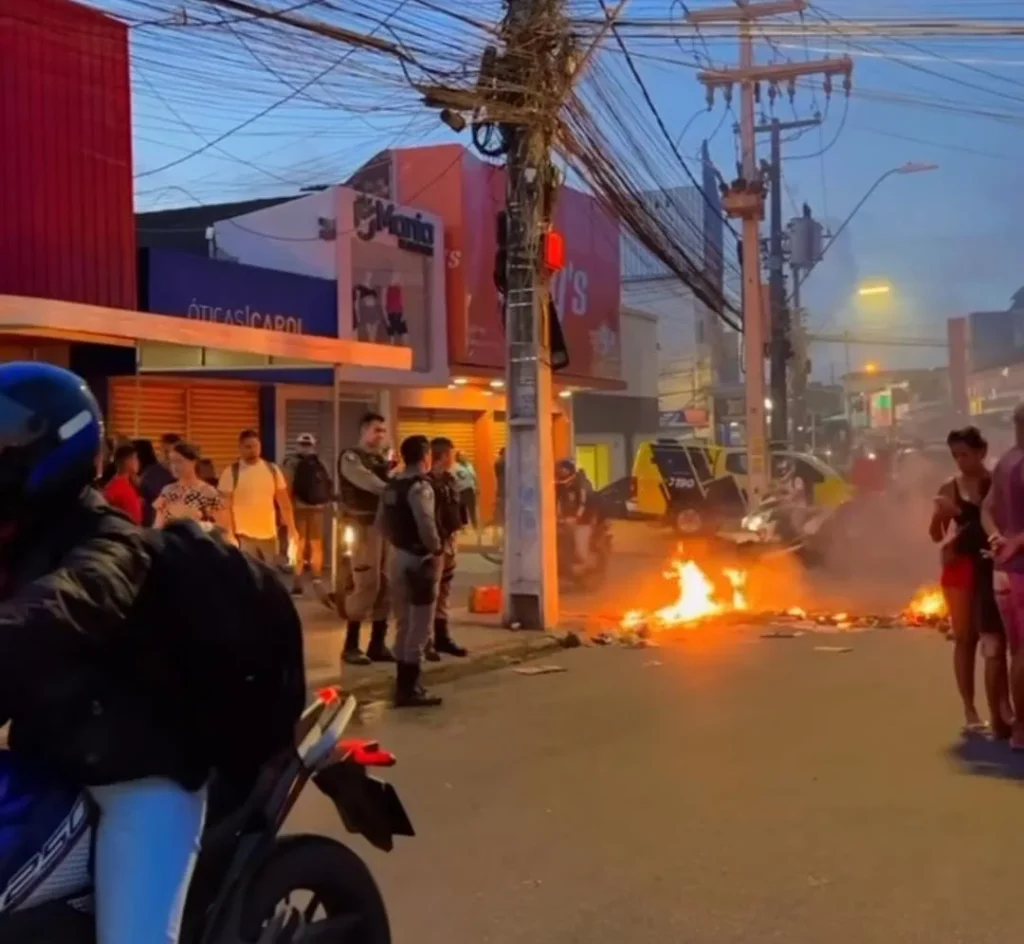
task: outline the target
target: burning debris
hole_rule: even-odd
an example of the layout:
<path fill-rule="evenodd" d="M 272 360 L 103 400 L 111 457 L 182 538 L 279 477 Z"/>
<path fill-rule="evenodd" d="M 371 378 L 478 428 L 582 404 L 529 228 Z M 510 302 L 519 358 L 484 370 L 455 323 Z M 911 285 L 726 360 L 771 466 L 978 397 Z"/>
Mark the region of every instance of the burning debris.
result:
<path fill-rule="evenodd" d="M 932 587 L 920 589 L 902 612 L 897 614 L 852 614 L 846 611 L 831 612 L 811 611 L 797 605 L 783 610 L 752 610 L 747 594 L 748 574 L 745 570 L 723 567 L 720 572 L 722 579 L 717 584 L 696 561 L 680 557 L 672 561 L 664 576 L 676 584 L 677 594 L 673 602 L 654 610 L 632 609 L 620 618 L 617 634 L 603 633 L 600 642 L 649 639 L 652 634 L 681 629 L 691 629 L 701 624 L 740 622 L 745 625 L 771 625 L 811 631 L 845 631 L 922 626 L 945 627 L 948 617 L 942 591 Z"/>

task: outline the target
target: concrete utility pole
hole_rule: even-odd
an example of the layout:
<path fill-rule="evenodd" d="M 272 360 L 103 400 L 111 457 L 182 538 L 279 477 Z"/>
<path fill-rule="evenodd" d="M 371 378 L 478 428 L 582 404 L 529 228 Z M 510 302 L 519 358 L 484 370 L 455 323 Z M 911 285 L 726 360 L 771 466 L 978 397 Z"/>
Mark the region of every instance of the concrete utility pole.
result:
<path fill-rule="evenodd" d="M 796 78 L 817 74 L 826 75 L 826 91 L 832 74 L 850 76 L 853 61 L 846 57 L 799 63 L 783 63 L 757 67 L 754 60 L 752 26 L 755 21 L 767 17 L 802 12 L 807 6 L 806 0 L 778 0 L 757 3 L 737 1 L 735 6 L 696 11 L 687 15 L 687 21 L 694 25 L 737 22 L 739 26 L 740 63 L 738 68 L 711 69 L 700 72 L 697 77 L 708 89 L 709 99 L 717 89 L 730 89 L 738 83 L 741 90 L 741 121 L 742 175 L 723 195 L 723 205 L 728 216 L 743 220 L 743 296 L 746 373 L 746 425 L 749 504 L 756 506 L 765 495 L 770 481 L 765 428 L 765 323 L 761 285 L 760 258 L 760 223 L 764 217 L 764 190 L 756 162 L 754 102 L 763 81 L 774 89 L 782 82 L 795 89 Z"/>
<path fill-rule="evenodd" d="M 771 438 L 774 443 L 786 443 L 790 440 L 789 427 L 787 364 L 793 353 L 790 312 L 787 304 L 784 269 L 784 261 L 781 136 L 783 132 L 814 127 L 821 123 L 819 118 L 784 122 L 776 118 L 770 122 L 756 127 L 755 132 L 770 132 L 771 146 L 769 170 L 770 222 L 769 274 L 771 317 L 770 366 L 770 385 L 773 408 L 771 415 Z"/>
<path fill-rule="evenodd" d="M 558 623 L 558 602 L 552 409 L 553 395 L 547 320 L 550 316 L 548 280 L 540 253 L 559 182 L 550 155 L 558 109 L 571 79 L 568 31 L 560 0 L 509 0 L 504 32 L 508 61 L 524 98 L 518 122 L 509 124 L 510 145 L 507 157 L 507 287 L 506 304 L 508 444 L 506 450 L 506 476 L 503 590 L 503 618 L 506 625 L 538 630 Z"/>

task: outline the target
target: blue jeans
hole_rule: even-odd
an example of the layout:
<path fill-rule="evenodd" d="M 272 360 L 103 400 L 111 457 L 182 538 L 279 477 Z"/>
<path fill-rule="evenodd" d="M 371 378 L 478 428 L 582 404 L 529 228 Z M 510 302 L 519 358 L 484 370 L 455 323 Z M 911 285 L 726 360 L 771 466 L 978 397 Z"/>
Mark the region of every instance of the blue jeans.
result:
<path fill-rule="evenodd" d="M 89 788 L 100 809 L 95 848 L 95 905 L 98 944 L 177 944 L 187 891 L 198 853 L 206 812 L 206 788 L 192 794 L 169 779 L 154 777 L 130 782 Z"/>

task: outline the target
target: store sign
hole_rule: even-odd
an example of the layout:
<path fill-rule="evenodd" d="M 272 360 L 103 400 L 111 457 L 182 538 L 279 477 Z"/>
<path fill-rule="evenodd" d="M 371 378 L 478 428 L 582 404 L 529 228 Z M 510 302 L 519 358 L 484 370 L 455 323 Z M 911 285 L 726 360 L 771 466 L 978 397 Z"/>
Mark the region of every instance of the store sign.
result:
<path fill-rule="evenodd" d="M 149 249 L 141 254 L 140 277 L 144 307 L 150 312 L 208 322 L 258 328 L 277 332 L 332 337 L 338 337 L 337 290 L 335 281 L 251 266 L 173 250 Z"/>
<path fill-rule="evenodd" d="M 504 308 L 494 278 L 498 237 L 497 213 L 506 203 L 506 176 L 504 168 L 476 159 L 458 145 L 441 145 L 392 151 L 391 175 L 395 188 L 390 197 L 411 203 L 439 217 L 443 223 L 449 362 L 476 368 L 503 370 L 507 359 L 507 338 L 502 319 Z M 569 372 L 575 377 L 620 381 L 622 368 L 620 322 L 620 226 L 591 195 L 563 186 L 556 197 L 553 225 L 565 237 L 566 265 L 552 280 L 551 292 L 568 352 Z M 383 178 L 380 161 L 374 158 L 374 173 Z"/>
<path fill-rule="evenodd" d="M 355 233 L 365 241 L 372 241 L 382 232 L 395 238 L 400 249 L 433 257 L 435 249 L 435 227 L 418 213 L 411 215 L 401 212 L 393 202 L 360 193 L 353 202 L 353 220 Z"/>

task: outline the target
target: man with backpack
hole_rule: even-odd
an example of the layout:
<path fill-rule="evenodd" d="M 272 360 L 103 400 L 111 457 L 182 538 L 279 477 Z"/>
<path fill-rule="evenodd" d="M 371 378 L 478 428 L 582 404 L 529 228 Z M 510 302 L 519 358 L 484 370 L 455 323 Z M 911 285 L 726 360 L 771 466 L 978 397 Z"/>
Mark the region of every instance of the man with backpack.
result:
<path fill-rule="evenodd" d="M 324 559 L 324 528 L 327 507 L 333 498 L 333 487 L 330 474 L 318 455 L 316 438 L 309 432 L 298 435 L 296 442 L 296 453 L 285 462 L 285 472 L 289 484 L 297 533 L 297 569 L 296 592 L 301 592 L 300 580 L 304 568 L 308 566 L 317 596 L 326 600 L 326 595 L 322 590 L 322 582 Z"/>
<path fill-rule="evenodd" d="M 276 464 L 262 458 L 259 434 L 254 429 L 243 430 L 239 437 L 239 459 L 222 472 L 218 486 L 229 512 L 233 532 L 241 550 L 274 567 L 280 559 L 278 528 L 278 515 L 287 530 L 289 542 L 297 540 L 297 531 L 287 483 L 280 469 Z"/>

